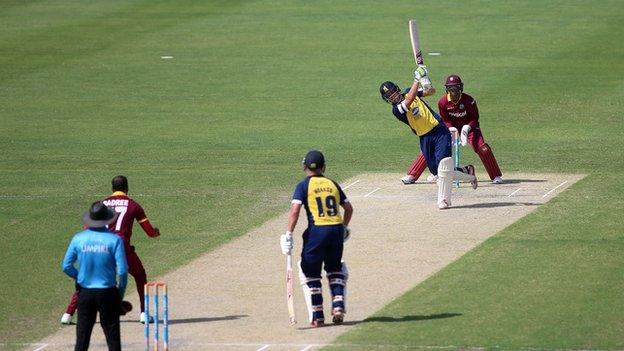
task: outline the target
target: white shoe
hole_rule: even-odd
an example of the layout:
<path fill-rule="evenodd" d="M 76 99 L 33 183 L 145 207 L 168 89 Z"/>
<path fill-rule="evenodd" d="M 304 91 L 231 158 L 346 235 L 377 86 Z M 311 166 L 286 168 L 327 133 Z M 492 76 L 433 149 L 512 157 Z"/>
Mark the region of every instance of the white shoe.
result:
<path fill-rule="evenodd" d="M 496 176 L 492 181 L 493 184 L 502 184 L 503 182 L 502 176 Z"/>
<path fill-rule="evenodd" d="M 69 313 L 64 313 L 60 321 L 61 324 L 68 325 L 72 323 L 72 315 L 68 314 Z"/>
<path fill-rule="evenodd" d="M 146 318 L 146 316 L 145 312 L 141 312 L 140 317 L 139 323 L 145 324 Z M 150 315 L 149 318 L 149 323 L 154 323 L 154 319 L 153 316 Z"/>
<path fill-rule="evenodd" d="M 448 209 L 450 207 L 449 203 L 445 200 L 442 200 L 439 204 L 438 202 L 438 206 L 440 210 L 444 209 Z"/>
<path fill-rule="evenodd" d="M 401 178 L 402 183 L 406 185 L 411 184 L 413 184 L 415 182 L 415 178 L 411 175 L 407 175 Z"/>
<path fill-rule="evenodd" d="M 437 175 L 429 174 L 427 177 L 427 182 L 429 182 L 433 183 L 437 182 L 438 178 L 438 176 Z"/>

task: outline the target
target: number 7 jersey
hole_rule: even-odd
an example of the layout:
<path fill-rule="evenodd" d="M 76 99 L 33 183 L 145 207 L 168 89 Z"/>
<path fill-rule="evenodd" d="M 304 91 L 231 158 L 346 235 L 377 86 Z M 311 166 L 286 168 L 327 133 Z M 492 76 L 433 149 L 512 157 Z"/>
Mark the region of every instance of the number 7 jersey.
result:
<path fill-rule="evenodd" d="M 308 176 L 297 185 L 294 192 L 292 203 L 303 204 L 306 210 L 309 223 L 309 226 L 322 226 L 342 224 L 342 215 L 341 217 L 339 206 L 349 201 L 339 185 L 332 180 L 321 175 L 316 176 Z"/>
<path fill-rule="evenodd" d="M 109 229 L 113 230 L 122 237 L 126 245 L 130 246 L 133 226 L 135 219 L 143 227 L 144 224 L 149 222 L 142 207 L 135 201 L 123 192 L 119 191 L 114 193 L 103 201 L 106 206 L 115 210 L 119 215 L 116 222 L 109 224 Z M 148 235 L 153 236 L 148 233 Z"/>

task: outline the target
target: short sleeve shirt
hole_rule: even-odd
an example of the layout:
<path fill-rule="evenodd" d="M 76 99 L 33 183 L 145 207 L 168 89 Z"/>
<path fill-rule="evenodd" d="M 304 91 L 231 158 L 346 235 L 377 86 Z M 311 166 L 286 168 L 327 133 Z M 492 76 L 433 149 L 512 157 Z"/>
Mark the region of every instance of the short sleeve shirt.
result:
<path fill-rule="evenodd" d="M 301 181 L 296 187 L 293 196 L 292 203 L 296 203 L 303 204 L 307 214 L 309 225 L 321 226 L 342 224 L 342 218 L 339 206 L 349 201 L 340 186 L 331 179 L 318 175 L 320 176 L 310 176 Z"/>

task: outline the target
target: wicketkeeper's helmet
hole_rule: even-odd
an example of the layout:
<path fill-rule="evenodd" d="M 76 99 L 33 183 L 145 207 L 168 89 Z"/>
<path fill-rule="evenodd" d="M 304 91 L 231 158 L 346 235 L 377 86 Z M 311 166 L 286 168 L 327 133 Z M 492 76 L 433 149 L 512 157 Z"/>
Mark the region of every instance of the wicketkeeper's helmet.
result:
<path fill-rule="evenodd" d="M 400 90 L 399 86 L 394 83 L 390 81 L 386 81 L 381 84 L 380 89 L 380 93 L 383 100 L 391 104 L 393 103 L 389 100 L 390 96 L 396 92 L 402 93 L 400 91 Z"/>
<path fill-rule="evenodd" d="M 448 76 L 444 85 L 447 91 L 448 91 L 450 87 L 458 87 L 461 93 L 462 90 L 463 92 L 463 83 L 461 79 L 458 75 L 451 75 L 449 76 Z"/>

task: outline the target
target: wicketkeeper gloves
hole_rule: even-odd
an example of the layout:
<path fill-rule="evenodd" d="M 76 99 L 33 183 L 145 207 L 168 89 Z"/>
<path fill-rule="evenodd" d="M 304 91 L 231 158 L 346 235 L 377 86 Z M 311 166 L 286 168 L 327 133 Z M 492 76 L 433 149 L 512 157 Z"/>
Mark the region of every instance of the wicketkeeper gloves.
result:
<path fill-rule="evenodd" d="M 468 136 L 469 131 L 470 133 L 471 127 L 468 125 L 464 125 L 462 128 L 461 132 L 461 136 L 460 138 L 462 146 L 466 146 L 468 142 L 467 138 Z"/>

